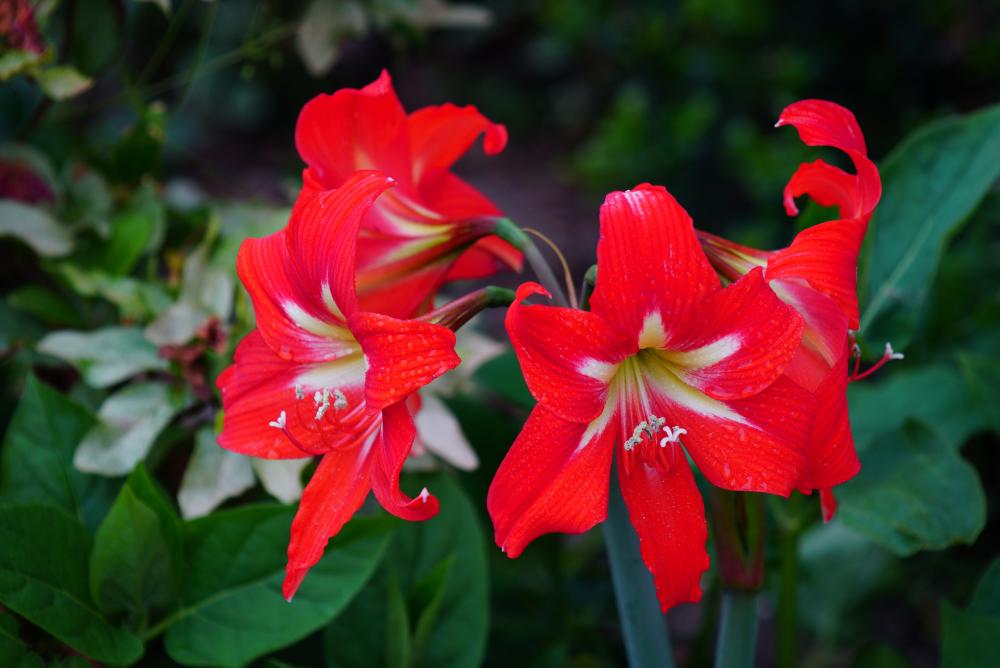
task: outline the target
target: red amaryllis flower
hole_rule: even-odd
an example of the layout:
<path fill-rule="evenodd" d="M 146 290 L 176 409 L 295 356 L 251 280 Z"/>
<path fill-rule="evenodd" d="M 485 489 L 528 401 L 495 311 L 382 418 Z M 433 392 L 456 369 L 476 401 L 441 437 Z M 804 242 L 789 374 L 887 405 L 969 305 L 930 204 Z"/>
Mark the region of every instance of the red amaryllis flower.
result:
<path fill-rule="evenodd" d="M 849 329 L 856 330 L 860 324 L 856 286 L 858 255 L 870 217 L 881 196 L 881 184 L 877 168 L 867 156 L 864 139 L 853 113 L 838 105 L 817 99 L 797 102 L 784 110 L 776 125 L 794 125 L 804 143 L 811 146 L 830 146 L 846 152 L 857 171 L 854 175 L 821 160 L 800 165 L 784 190 L 784 205 L 789 216 L 798 214 L 794 198 L 808 194 L 821 205 L 838 207 L 840 218 L 811 227 L 798 234 L 788 248 L 771 252 L 747 248 L 710 234 L 699 232 L 704 249 L 718 272 L 731 281 L 760 267 L 774 292 L 803 316 L 805 329 L 800 348 L 786 370 L 786 375 L 816 395 L 818 406 L 805 467 L 798 487 L 805 492 L 820 489 L 825 519 L 832 517 L 836 505 L 830 488 L 853 477 L 860 469 L 851 434 L 846 396 L 850 355 Z M 887 347 L 885 360 L 899 356 Z"/>
<path fill-rule="evenodd" d="M 415 428 L 405 402 L 411 393 L 458 364 L 453 331 L 429 322 L 405 321 L 360 309 L 355 290 L 355 239 L 362 219 L 392 181 L 379 172 L 362 172 L 349 177 L 339 189 L 299 199 L 287 228 L 266 238 L 246 240 L 238 255 L 238 272 L 253 301 L 258 327 L 239 344 L 234 362 L 218 379 L 224 406 L 224 427 L 218 443 L 228 449 L 253 456 L 276 459 L 323 456 L 304 493 L 292 526 L 283 592 L 290 599 L 309 569 L 320 559 L 328 539 L 335 535 L 373 489 L 379 502 L 391 513 L 408 520 L 425 520 L 438 512 L 437 500 L 426 491 L 411 500 L 398 487 L 399 472 L 414 440 Z"/>
<path fill-rule="evenodd" d="M 612 456 L 617 453 L 619 479 L 630 517 L 639 534 L 643 559 L 653 574 L 662 608 L 701 598 L 699 577 L 707 567 L 705 512 L 686 455 L 690 456 L 709 482 L 725 489 L 788 494 L 801 474 L 804 447 L 811 425 L 811 395 L 782 375 L 800 342 L 802 319 L 772 294 L 758 269 L 724 289 L 700 248 L 689 216 L 664 188 L 645 184 L 631 191 L 610 193 L 602 207 L 597 280 L 591 312 L 541 305 L 524 305 L 522 300 L 545 291 L 534 283 L 523 284 L 505 322 L 528 385 L 538 403 L 496 474 L 487 499 L 497 542 L 511 558 L 518 556 L 529 542 L 544 532 L 583 532 L 606 517 Z"/>
<path fill-rule="evenodd" d="M 10 48 L 28 51 L 41 55 L 45 50 L 44 41 L 39 33 L 35 19 L 33 7 L 29 0 L 0 0 L 0 35 Z"/>
<path fill-rule="evenodd" d="M 521 253 L 493 234 L 501 213 L 488 199 L 449 170 L 482 133 L 484 150 L 491 155 L 500 152 L 508 141 L 505 126 L 488 121 L 475 107 L 448 104 L 423 108 L 407 115 L 397 98 L 388 73 L 384 71 L 378 80 L 361 89 L 342 89 L 331 95 L 320 95 L 304 105 L 296 129 L 296 146 L 308 167 L 304 172 L 304 191 L 338 187 L 358 169 L 378 169 L 395 180 L 397 186 L 380 198 L 363 220 L 357 258 L 359 299 L 366 309 L 405 318 L 430 309 L 435 292 L 445 281 L 489 276 L 502 266 L 520 269 Z"/>

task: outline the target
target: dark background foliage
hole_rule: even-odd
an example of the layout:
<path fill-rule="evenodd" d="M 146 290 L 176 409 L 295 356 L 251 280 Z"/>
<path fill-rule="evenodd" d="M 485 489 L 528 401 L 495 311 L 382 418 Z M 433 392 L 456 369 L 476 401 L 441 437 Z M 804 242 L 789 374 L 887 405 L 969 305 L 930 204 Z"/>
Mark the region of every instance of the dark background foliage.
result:
<path fill-rule="evenodd" d="M 861 276 L 883 276 L 878 258 L 913 252 L 926 277 L 904 275 L 897 311 L 873 313 L 865 352 L 877 353 L 886 337 L 903 346 L 907 357 L 851 391 L 852 419 L 866 471 L 844 491 L 841 519 L 821 527 L 813 498 L 791 519 L 783 503 L 769 504 L 772 531 L 758 655 L 762 666 L 774 663 L 779 534 L 801 533 L 798 601 L 803 665 L 880 666 L 989 665 L 999 629 L 996 570 L 975 588 L 997 553 L 998 387 L 1000 380 L 1000 197 L 994 189 L 1000 146 L 998 113 L 953 126 L 885 160 L 908 136 L 932 121 L 985 108 L 1000 97 L 1000 5 L 984 0 L 791 3 L 745 1 L 611 2 L 580 0 L 481 3 L 490 18 L 477 11 L 442 14 L 441 3 L 398 0 L 299 3 L 179 0 L 165 13 L 158 2 L 69 1 L 39 5 L 41 32 L 51 47 L 47 66 L 71 66 L 93 85 L 63 102 L 45 95 L 42 74 L 14 76 L 0 86 L 0 140 L 34 147 L 48 163 L 57 196 L 46 211 L 73 232 L 73 255 L 39 252 L 7 232 L 0 240 L 2 422 L 7 426 L 0 471 L 0 501 L 59 506 L 79 518 L 62 545 L 38 543 L 39 550 L 79 550 L 113 532 L 113 515 L 152 507 L 165 537 L 131 536 L 130 541 L 162 540 L 164 563 L 172 563 L 171 526 L 196 545 L 211 523 L 253 526 L 246 503 L 268 499 L 258 486 L 225 503 L 225 514 L 182 523 L 170 506 L 194 447 L 194 434 L 216 419 L 210 381 L 229 355 L 204 348 L 198 370 L 154 361 L 134 369 L 144 381 L 171 374 L 174 402 L 144 465 L 127 479 L 81 474 L 71 459 L 110 386 L 88 379 L 89 360 L 69 367 L 38 342 L 51 330 L 146 325 L 185 290 L 181 268 L 200 244 L 211 249 L 213 266 L 229 273 L 239 238 L 273 230 L 297 190 L 300 165 L 292 140 L 297 112 L 315 94 L 365 85 L 388 67 L 407 109 L 448 101 L 474 105 L 511 131 L 506 152 L 486 159 L 477 148 L 457 168 L 521 225 L 543 230 L 563 249 L 578 281 L 594 259 L 598 208 L 605 193 L 647 181 L 667 186 L 701 227 L 765 249 L 787 243 L 797 226 L 781 209 L 781 188 L 799 162 L 820 156 L 842 164 L 842 156 L 802 147 L 792 130 L 771 127 L 784 105 L 809 96 L 835 100 L 854 111 L 886 180 L 886 215 L 875 218 Z M 554 666 L 620 665 L 625 659 L 600 534 L 543 538 L 513 563 L 492 546 L 484 499 L 489 480 L 532 404 L 509 353 L 480 368 L 473 390 L 449 399 L 482 463 L 474 474 L 438 474 L 437 485 L 460 509 L 437 525 L 414 529 L 367 518 L 348 546 L 379 569 L 360 569 L 313 623 L 254 654 L 198 659 L 169 610 L 210 595 L 181 577 L 159 607 L 105 608 L 94 582 L 100 549 L 67 590 L 93 597 L 107 622 L 148 640 L 144 662 L 242 662 L 282 647 L 261 665 L 347 665 L 419 663 Z M 711 577 L 702 604 L 680 607 L 668 616 L 678 665 L 710 664 L 718 604 Z M 13 650 L 71 662 L 76 645 L 59 625 L 3 599 L 13 614 L 0 615 Z M 277 556 L 259 569 L 279 569 L 284 511 L 268 505 L 254 533 Z M 80 508 L 30 488 L 29 463 L 40 478 L 65 470 Z M 251 326 L 246 303 L 237 297 L 227 346 Z M 218 568 L 210 551 L 181 552 L 185 568 Z M 0 535 L 19 540 L 24 523 L 7 514 Z M 862 281 L 862 304 L 883 285 Z M 0 574 L 18 571 L 11 551 Z M 32 372 L 62 394 L 33 385 Z M 308 38 L 298 36 L 304 22 L 317 28 Z M 484 326 L 500 337 L 496 314 Z M 115 276 L 119 292 L 97 284 Z M 135 300 L 120 297 L 126 279 Z M 280 620 L 281 606 L 262 613 Z"/>

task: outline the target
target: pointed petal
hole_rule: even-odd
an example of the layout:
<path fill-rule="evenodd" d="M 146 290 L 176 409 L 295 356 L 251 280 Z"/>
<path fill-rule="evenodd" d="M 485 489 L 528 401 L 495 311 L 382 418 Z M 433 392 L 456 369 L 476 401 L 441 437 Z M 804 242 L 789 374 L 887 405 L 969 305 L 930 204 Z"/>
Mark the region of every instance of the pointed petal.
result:
<path fill-rule="evenodd" d="M 339 188 L 355 171 L 374 169 L 385 172 L 408 189 L 411 183 L 410 147 L 405 113 L 396 95 L 388 72 L 383 71 L 379 79 L 361 89 L 341 89 L 331 95 L 319 95 L 307 103 L 300 113 L 295 132 L 295 143 L 301 157 L 309 166 L 310 180 L 322 184 L 322 189 Z"/>
<path fill-rule="evenodd" d="M 404 463 L 410 453 L 416 434 L 416 430 L 405 401 L 401 401 L 383 410 L 383 426 L 380 437 L 376 441 L 375 463 L 372 476 L 372 484 L 374 492 L 380 503 L 387 511 L 403 519 L 411 521 L 421 521 L 431 518 L 439 512 L 439 501 L 424 488 L 415 498 L 408 498 L 399 487 L 399 477 Z"/>
<path fill-rule="evenodd" d="M 287 242 L 297 282 L 308 288 L 314 309 L 326 309 L 340 318 L 350 317 L 357 309 L 355 281 L 358 232 L 362 220 L 380 194 L 392 185 L 393 181 L 381 172 L 356 172 L 340 187 L 335 190 L 321 192 L 311 197 L 300 197 L 293 211 L 287 230 Z"/>
<path fill-rule="evenodd" d="M 415 180 L 419 182 L 423 174 L 448 170 L 456 160 L 466 153 L 481 134 L 485 134 L 483 147 L 487 155 L 493 155 L 503 150 L 507 141 L 507 130 L 503 125 L 491 122 L 473 106 L 460 107 L 450 104 L 426 107 L 411 113 L 407 119 Z"/>
<path fill-rule="evenodd" d="M 426 175 L 420 184 L 420 197 L 427 208 L 437 213 L 445 219 L 458 220 L 480 217 L 500 216 L 501 212 L 495 204 L 475 188 L 450 171 Z"/>
<path fill-rule="evenodd" d="M 867 215 L 871 213 L 881 197 L 881 183 L 877 168 L 867 156 L 864 138 L 853 114 L 842 106 L 824 100 L 803 100 L 786 107 L 779 118 L 777 126 L 790 125 L 795 126 L 802 141 L 809 146 L 830 146 L 846 152 L 854 163 L 857 174 L 854 190 L 855 198 L 849 217 L 867 220 Z"/>
<path fill-rule="evenodd" d="M 843 348 L 838 359 L 822 382 L 813 392 L 817 402 L 816 417 L 806 454 L 806 460 L 799 487 L 806 490 L 829 488 L 847 481 L 857 474 L 861 467 L 853 441 L 849 419 L 847 397 L 849 350 L 845 337 Z"/>
<path fill-rule="evenodd" d="M 477 455 L 465 436 L 457 419 L 444 402 L 428 391 L 422 394 L 423 401 L 421 407 L 413 415 L 419 439 L 429 451 L 445 462 L 461 470 L 470 471 L 478 469 L 479 461 Z"/>
<path fill-rule="evenodd" d="M 680 456 L 668 470 L 638 462 L 627 476 L 619 466 L 619 480 L 631 521 L 640 538 L 640 549 L 643 561 L 653 575 L 657 594 L 663 613 L 678 603 L 699 601 L 701 597 L 700 578 L 709 567 L 709 557 L 705 547 L 708 535 L 703 502 L 686 459 Z"/>
<path fill-rule="evenodd" d="M 351 328 L 357 336 L 364 351 L 368 366 L 365 383 L 365 395 L 369 408 L 381 409 L 399 401 L 459 364 L 461 360 L 454 351 L 455 335 L 450 329 L 434 324 L 409 320 L 400 320 L 379 314 L 361 312 L 351 319 Z"/>
<path fill-rule="evenodd" d="M 325 451 L 339 442 L 355 443 L 359 435 L 351 430 L 335 435 L 321 428 L 315 418 L 316 408 L 310 398 L 314 392 L 329 387 L 341 389 L 352 407 L 363 403 L 364 364 L 359 355 L 324 364 L 305 364 L 289 362 L 277 356 L 267 345 L 257 329 L 242 340 L 236 350 L 234 364 L 220 374 L 217 383 L 221 391 L 223 404 L 223 429 L 218 443 L 228 450 L 267 459 L 287 459 L 302 458 Z M 286 413 L 286 428 L 298 442 L 298 446 L 281 430 L 268 425 L 277 420 L 281 411 Z M 300 387 L 305 399 L 297 399 L 296 386 Z M 358 424 L 356 428 L 363 431 L 367 424 Z"/>
<path fill-rule="evenodd" d="M 765 492 L 787 496 L 796 485 L 805 465 L 805 453 L 815 414 L 815 400 L 812 395 L 785 377 L 781 377 L 761 393 L 744 399 L 721 402 L 707 397 L 669 377 L 655 376 L 651 387 L 658 393 L 662 412 L 668 424 L 682 427 L 687 431 L 681 438 L 681 442 L 705 477 L 715 486 L 737 491 Z"/>
<path fill-rule="evenodd" d="M 663 187 L 643 184 L 630 191 L 609 193 L 601 209 L 601 235 L 598 247 L 598 271 L 597 284 L 591 301 L 592 311 L 631 337 L 639 334 L 648 315 L 657 312 L 668 330 L 676 324 L 681 329 L 692 315 L 695 305 L 721 286 L 700 246 L 689 215 Z"/>
<path fill-rule="evenodd" d="M 303 493 L 298 510 L 292 523 L 285 577 L 282 590 L 286 599 L 291 600 L 310 568 L 320 560 L 329 539 L 336 535 L 347 521 L 351 518 L 364 501 L 370 488 L 371 444 L 370 440 L 358 450 L 332 453 L 323 457 Z"/>
<path fill-rule="evenodd" d="M 801 345 L 785 369 L 785 375 L 809 391 L 815 391 L 847 348 L 848 340 L 847 320 L 840 308 L 833 300 L 798 280 L 775 279 L 768 283 L 778 297 L 797 311 L 803 317 L 804 325 Z"/>
<path fill-rule="evenodd" d="M 553 532 L 582 533 L 606 518 L 614 429 L 568 422 L 551 413 L 543 405 L 537 405 L 501 464 L 491 484 L 487 499 L 487 508 L 494 524 L 496 544 L 511 558 L 517 558 L 527 545 L 540 535 Z"/>
<path fill-rule="evenodd" d="M 828 522 L 832 520 L 835 514 L 838 505 L 832 489 L 820 489 L 820 496 L 823 522 Z"/>
<path fill-rule="evenodd" d="M 713 398 L 722 400 L 739 399 L 759 393 L 777 379 L 799 347 L 803 326 L 802 317 L 779 299 L 763 280 L 762 269 L 756 268 L 729 286 L 711 295 L 698 306 L 697 314 L 683 331 L 668 340 L 667 349 L 660 353 L 673 364 L 675 371 L 683 381 Z"/>
<path fill-rule="evenodd" d="M 859 325 L 857 290 L 857 275 L 858 257 L 867 225 L 859 220 L 838 220 L 822 223 L 806 229 L 797 235 L 790 246 L 771 255 L 765 272 L 767 279 L 800 279 L 806 281 L 814 289 L 828 296 L 836 302 L 848 320 L 848 326 L 852 329 L 857 329 Z"/>
<path fill-rule="evenodd" d="M 267 237 L 244 240 L 237 257 L 237 272 L 253 303 L 255 316 L 260 334 L 272 349 L 282 358 L 298 362 L 316 362 L 344 356 L 358 351 L 358 347 L 343 320 L 322 303 L 318 284 L 312 287 L 300 280 L 300 276 L 292 268 L 296 261 L 289 255 L 285 229 Z"/>
<path fill-rule="evenodd" d="M 579 310 L 542 305 L 522 305 L 523 301 L 532 295 L 548 293 L 537 283 L 525 283 L 518 288 L 515 303 L 509 307 L 506 318 L 506 327 L 528 386 L 534 396 L 552 412 L 564 419 L 580 422 L 587 422 L 597 417 L 604 407 L 608 384 L 619 362 L 636 350 L 630 347 L 596 314 Z"/>

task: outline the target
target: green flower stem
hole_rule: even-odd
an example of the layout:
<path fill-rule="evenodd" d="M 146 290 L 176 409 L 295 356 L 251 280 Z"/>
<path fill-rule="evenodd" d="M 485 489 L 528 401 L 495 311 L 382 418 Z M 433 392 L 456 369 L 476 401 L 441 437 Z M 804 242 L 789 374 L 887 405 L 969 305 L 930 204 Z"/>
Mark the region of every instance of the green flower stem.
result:
<path fill-rule="evenodd" d="M 525 260 L 535 274 L 539 282 L 550 293 L 555 304 L 559 306 L 569 306 L 570 304 L 562 284 L 540 252 L 531 237 L 517 226 L 514 222 L 507 218 L 497 219 L 495 231 L 496 235 L 508 242 L 524 254 Z"/>
<path fill-rule="evenodd" d="M 656 596 L 653 577 L 641 559 L 638 537 L 630 521 L 625 503 L 620 490 L 616 472 L 613 468 L 611 475 L 608 516 L 603 525 L 606 548 L 629 665 L 635 668 L 650 666 L 669 668 L 674 666 L 667 626 Z"/>
<path fill-rule="evenodd" d="M 755 653 L 757 629 L 757 594 L 753 592 L 723 589 L 721 619 L 716 649 L 715 668 L 741 668 L 753 666 Z"/>
<path fill-rule="evenodd" d="M 797 587 L 799 574 L 798 555 L 798 546 L 802 528 L 800 519 L 802 512 L 801 507 L 804 499 L 802 495 L 793 493 L 788 501 L 788 511 L 781 525 L 780 554 L 781 558 L 780 587 L 777 616 L 778 634 L 778 658 L 777 665 L 781 668 L 792 668 L 796 667 L 797 641 Z"/>

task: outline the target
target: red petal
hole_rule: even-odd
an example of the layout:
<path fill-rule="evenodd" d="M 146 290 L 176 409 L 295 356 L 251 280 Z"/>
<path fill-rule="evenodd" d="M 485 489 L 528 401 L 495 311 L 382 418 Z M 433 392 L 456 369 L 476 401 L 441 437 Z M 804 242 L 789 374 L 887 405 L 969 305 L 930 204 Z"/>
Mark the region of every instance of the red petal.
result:
<path fill-rule="evenodd" d="M 861 465 L 854 446 L 849 419 L 847 396 L 849 350 L 845 336 L 843 347 L 838 359 L 820 385 L 813 391 L 817 401 L 817 412 L 809 443 L 805 465 L 799 487 L 806 490 L 829 488 L 847 481 L 859 472 Z"/>
<path fill-rule="evenodd" d="M 831 299 L 799 281 L 775 279 L 768 283 L 781 300 L 793 308 L 802 316 L 805 324 L 800 347 L 785 369 L 786 375 L 809 391 L 814 391 L 824 380 L 845 349 L 848 339 L 847 319 L 837 304 Z"/>
<path fill-rule="evenodd" d="M 403 519 L 411 521 L 421 521 L 431 518 L 439 512 L 439 501 L 424 488 L 416 498 L 409 498 L 399 489 L 399 478 L 403 465 L 411 450 L 416 434 L 416 428 L 405 402 L 399 402 L 383 410 L 383 426 L 379 437 L 376 442 L 376 452 L 372 478 L 373 490 L 381 505 L 389 512 Z"/>
<path fill-rule="evenodd" d="M 455 335 L 450 329 L 426 322 L 400 320 L 379 314 L 361 312 L 351 319 L 351 328 L 357 336 L 364 351 L 368 366 L 365 383 L 366 402 L 371 409 L 382 409 L 404 399 L 410 394 L 459 364 L 461 360 L 454 351 Z"/>
<path fill-rule="evenodd" d="M 664 612 L 679 603 L 699 601 L 701 597 L 700 579 L 709 566 L 709 557 L 705 547 L 708 535 L 703 502 L 686 459 L 679 456 L 669 470 L 663 470 L 662 466 L 650 466 L 641 462 L 634 466 L 627 477 L 619 466 L 619 480 L 631 521 L 639 535 L 641 555 L 646 566 L 653 574 L 658 599 Z"/>
<path fill-rule="evenodd" d="M 410 114 L 407 120 L 413 164 L 414 179 L 419 182 L 423 174 L 448 170 L 454 162 L 467 152 L 473 143 L 481 134 L 485 133 L 483 148 L 488 155 L 493 155 L 503 150 L 507 141 L 507 131 L 503 125 L 490 122 L 473 106 L 460 107 L 450 104 L 426 107 Z"/>
<path fill-rule="evenodd" d="M 856 208 L 859 202 L 857 190 L 857 177 L 827 163 L 821 160 L 817 160 L 812 163 L 804 163 L 799 166 L 784 189 L 784 205 L 788 216 L 797 215 L 798 211 L 794 198 L 808 195 L 820 205 L 825 207 L 838 206 L 841 218 L 848 218 L 860 215 Z"/>
<path fill-rule="evenodd" d="M 266 344 L 259 332 L 255 330 L 246 336 L 237 347 L 234 364 L 220 374 L 217 383 L 221 391 L 224 411 L 223 430 L 219 437 L 220 446 L 235 452 L 269 459 L 302 458 L 337 447 L 355 447 L 371 425 L 371 418 L 363 415 L 363 391 L 364 369 L 361 358 L 346 359 L 326 364 L 298 364 L 281 359 Z M 315 420 L 316 408 L 311 399 L 313 392 L 332 386 L 342 391 L 352 409 L 348 414 L 356 419 L 343 421 L 344 428 L 338 428 L 329 422 L 322 424 Z M 269 426 L 270 422 L 277 420 L 281 411 L 285 411 L 287 429 L 298 442 L 294 443 L 279 429 Z M 302 401 L 296 398 L 296 384 L 306 396 Z"/>
<path fill-rule="evenodd" d="M 564 421 L 539 404 L 532 412 L 519 435 L 501 464 L 491 484 L 487 499 L 487 508 L 494 524 L 496 544 L 511 558 L 517 558 L 529 543 L 542 534 L 556 532 L 581 534 L 606 518 L 614 429 L 608 428 L 594 435 L 587 425 Z"/>
<path fill-rule="evenodd" d="M 609 193 L 601 209 L 601 235 L 598 247 L 598 275 L 596 288 L 591 303 L 593 312 L 629 336 L 636 336 L 641 330 L 646 316 L 657 311 L 668 328 L 686 323 L 696 304 L 720 287 L 719 280 L 701 249 L 688 214 L 664 188 L 643 184 L 630 191 Z"/>
<path fill-rule="evenodd" d="M 854 115 L 842 106 L 824 100 L 804 100 L 788 106 L 780 116 L 777 125 L 791 125 L 796 128 L 802 141 L 811 146 L 830 146 L 845 151 L 854 163 L 857 173 L 855 189 L 856 197 L 850 216 L 866 219 L 881 197 L 881 183 L 877 168 L 868 158 L 863 136 Z"/>
<path fill-rule="evenodd" d="M 426 207 L 446 219 L 457 220 L 480 217 L 488 217 L 501 215 L 500 211 L 485 195 L 451 172 L 439 172 L 426 176 L 420 184 L 420 196 Z"/>
<path fill-rule="evenodd" d="M 361 89 L 341 89 L 331 95 L 318 95 L 303 107 L 296 126 L 295 141 L 299 154 L 309 166 L 312 179 L 322 184 L 323 189 L 338 188 L 356 171 L 374 169 L 385 172 L 401 183 L 403 188 L 409 190 L 411 183 L 410 147 L 405 113 L 393 89 L 389 74 L 384 70 L 378 80 Z"/>
<path fill-rule="evenodd" d="M 815 400 L 812 395 L 785 377 L 781 377 L 768 388 L 755 396 L 721 403 L 724 407 L 741 418 L 744 424 L 723 414 L 712 414 L 711 410 L 693 404 L 671 400 L 669 395 L 662 397 L 668 401 L 663 408 L 667 423 L 682 427 L 688 432 L 680 438 L 682 443 L 709 482 L 719 487 L 737 491 L 765 492 L 787 496 L 798 482 L 805 463 L 805 452 L 815 415 Z"/>
<path fill-rule="evenodd" d="M 793 309 L 782 302 L 764 282 L 762 269 L 756 268 L 729 286 L 711 295 L 697 307 L 697 318 L 692 318 L 687 327 L 669 339 L 663 355 L 674 363 L 676 371 L 683 381 L 710 396 L 719 400 L 739 399 L 759 393 L 777 379 L 799 347 L 803 326 L 802 319 Z"/>
<path fill-rule="evenodd" d="M 839 306 L 848 320 L 848 326 L 852 329 L 857 329 L 859 325 L 857 290 L 857 271 L 858 257 L 867 225 L 859 220 L 838 220 L 819 224 L 803 231 L 797 235 L 790 246 L 771 254 L 765 272 L 767 279 L 803 279 L 816 290 L 832 298 Z"/>
<path fill-rule="evenodd" d="M 291 527 L 291 536 L 288 548 L 288 559 L 282 591 L 286 599 L 291 600 L 310 568 L 320 560 L 329 539 L 335 536 L 363 503 L 370 488 L 371 449 L 369 443 L 361 450 L 342 453 L 332 453 L 324 456 L 304 491 L 296 514 Z"/>
<path fill-rule="evenodd" d="M 342 319 L 337 317 L 322 301 L 319 284 L 306 285 L 294 269 L 295 261 L 289 253 L 285 229 L 267 237 L 247 240 L 241 245 L 237 258 L 237 272 L 252 300 L 258 328 L 265 341 L 282 358 L 299 362 L 324 361 L 356 352 L 358 347 Z"/>
<path fill-rule="evenodd" d="M 324 308 L 335 314 L 350 317 L 357 309 L 355 282 L 356 254 L 359 227 L 363 218 L 380 194 L 393 184 L 393 180 L 378 172 L 358 172 L 350 177 L 341 187 L 309 197 L 300 198 L 293 212 L 287 231 L 289 254 L 293 260 L 292 270 L 300 284 L 307 287 L 315 308 Z"/>
<path fill-rule="evenodd" d="M 527 385 L 536 399 L 561 418 L 578 422 L 588 422 L 597 417 L 604 407 L 609 381 L 617 363 L 636 351 L 634 344 L 630 346 L 596 314 L 575 309 L 553 307 L 546 305 L 523 305 L 522 301 L 535 294 L 549 294 L 537 283 L 525 283 L 518 288 L 514 304 L 509 307 L 506 318 L 506 328 L 518 357 Z"/>

